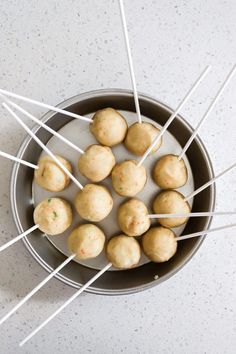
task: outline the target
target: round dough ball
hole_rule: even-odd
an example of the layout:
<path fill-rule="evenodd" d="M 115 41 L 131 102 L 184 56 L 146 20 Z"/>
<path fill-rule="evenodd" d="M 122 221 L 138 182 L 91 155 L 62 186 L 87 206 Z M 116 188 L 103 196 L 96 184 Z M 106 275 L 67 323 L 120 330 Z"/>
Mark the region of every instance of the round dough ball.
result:
<path fill-rule="evenodd" d="M 141 256 L 141 249 L 138 242 L 132 237 L 127 236 L 122 234 L 122 235 L 117 236 L 110 239 L 107 245 L 107 249 L 106 250 L 108 259 L 112 264 L 115 268 L 122 269 L 129 269 L 135 267 L 139 263 Z"/>
<path fill-rule="evenodd" d="M 155 183 L 163 189 L 175 189 L 184 186 L 188 178 L 188 174 L 187 169 L 185 163 L 183 159 L 179 160 L 178 156 L 170 154 L 171 155 L 166 155 L 160 158 L 157 162 L 154 168 L 153 172 L 153 176 Z"/>
<path fill-rule="evenodd" d="M 70 184 L 70 179 L 67 175 L 57 164 L 50 156 L 44 156 L 39 160 L 38 165 L 39 168 L 35 170 L 34 174 L 35 182 L 42 188 L 52 192 L 58 192 L 63 190 Z M 72 168 L 70 163 L 65 159 L 60 156 L 56 155 L 57 159 L 72 173 Z"/>
<path fill-rule="evenodd" d="M 142 122 L 144 123 L 135 123 L 129 127 L 125 140 L 125 145 L 128 150 L 134 154 L 138 156 L 142 156 L 150 146 L 154 140 L 159 134 L 160 132 L 161 131 L 152 124 L 147 122 Z M 161 138 L 151 151 L 150 154 L 151 154 L 157 151 L 160 147 L 162 143 L 162 138 Z"/>
<path fill-rule="evenodd" d="M 72 221 L 72 210 L 68 202 L 60 198 L 48 198 L 39 203 L 35 209 L 33 216 L 35 224 L 38 224 L 41 231 L 49 235 L 57 235 L 63 233 L 71 225 Z"/>
<path fill-rule="evenodd" d="M 147 208 L 143 202 L 137 199 L 131 199 L 124 203 L 119 207 L 118 212 L 118 223 L 120 228 L 123 232 L 129 236 L 139 236 L 146 232 L 149 228 L 151 223 L 150 218 L 147 216 L 148 212 Z"/>
<path fill-rule="evenodd" d="M 90 145 L 80 157 L 78 162 L 78 166 L 80 173 L 89 179 L 94 182 L 99 182 L 106 178 L 110 173 L 115 164 L 115 158 L 110 148 L 106 146 L 96 145 Z"/>
<path fill-rule="evenodd" d="M 99 185 L 93 184 L 88 184 L 77 194 L 75 202 L 75 207 L 79 215 L 84 219 L 89 221 L 96 222 L 103 220 L 111 211 L 113 206 L 113 200 L 109 191 L 104 187 Z"/>
<path fill-rule="evenodd" d="M 97 111 L 93 117 L 93 121 L 90 125 L 90 130 L 95 137 L 98 142 L 104 145 L 109 146 L 113 146 L 118 144 L 122 142 L 126 135 L 128 126 L 125 119 L 119 112 L 112 108 L 105 108 Z"/>
<path fill-rule="evenodd" d="M 156 214 L 182 214 L 189 213 L 191 209 L 188 203 L 189 202 L 184 201 L 184 196 L 180 193 L 176 191 L 171 190 L 167 190 L 162 192 L 158 194 L 154 201 L 153 205 L 153 209 Z M 188 217 L 184 217 L 186 218 L 163 218 L 157 219 L 159 223 L 163 226 L 173 228 L 173 227 L 177 227 L 187 222 L 188 221 Z"/>
<path fill-rule="evenodd" d="M 104 247 L 105 240 L 105 236 L 103 232 L 96 226 L 92 224 L 83 224 L 74 229 L 68 238 L 68 247 L 73 254 L 76 254 L 76 258 L 81 259 L 88 259 L 97 257 L 102 251 Z"/>
<path fill-rule="evenodd" d="M 142 241 L 143 250 L 146 255 L 151 261 L 159 263 L 165 262 L 172 258 L 176 252 L 177 248 L 177 243 L 174 232 L 167 228 L 159 226 L 161 227 L 153 227 L 143 236 Z"/>
<path fill-rule="evenodd" d="M 112 176 L 112 182 L 114 190 L 121 196 L 126 196 L 130 197 L 134 196 L 142 190 L 146 184 L 147 176 L 145 168 L 142 165 L 138 167 L 138 162 L 134 160 L 126 160 L 126 161 L 119 163 L 113 168 L 111 176 Z"/>

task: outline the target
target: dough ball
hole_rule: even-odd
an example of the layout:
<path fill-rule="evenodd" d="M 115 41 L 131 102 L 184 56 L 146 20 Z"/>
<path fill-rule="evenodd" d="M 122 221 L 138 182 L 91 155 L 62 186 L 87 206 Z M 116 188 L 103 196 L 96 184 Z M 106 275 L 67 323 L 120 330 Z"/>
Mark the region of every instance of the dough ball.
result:
<path fill-rule="evenodd" d="M 167 228 L 159 226 L 161 227 L 153 227 L 143 236 L 142 241 L 143 250 L 146 255 L 151 261 L 159 263 L 165 262 L 172 258 L 176 252 L 177 248 L 177 243 L 174 232 Z"/>
<path fill-rule="evenodd" d="M 160 158 L 157 162 L 154 168 L 153 172 L 153 176 L 154 180 L 159 187 L 163 189 L 175 189 L 181 187 L 186 184 L 188 178 L 188 174 L 184 159 L 178 160 L 178 156 L 169 154 L 171 155 L 166 155 Z"/>
<path fill-rule="evenodd" d="M 115 158 L 110 148 L 106 146 L 96 145 L 90 145 L 80 157 L 78 162 L 78 166 L 80 173 L 89 179 L 93 182 L 99 182 L 106 178 L 110 173 L 115 164 Z"/>
<path fill-rule="evenodd" d="M 69 236 L 68 241 L 68 247 L 72 253 L 74 253 L 78 259 L 88 259 L 97 257 L 102 251 L 104 246 L 105 240 L 105 236 L 103 232 L 96 226 L 92 224 L 86 224 L 78 226 L 76 229 L 75 228 Z"/>
<path fill-rule="evenodd" d="M 141 123 L 135 123 L 129 127 L 125 140 L 125 145 L 128 150 L 134 154 L 138 156 L 142 156 L 150 146 L 154 140 L 159 134 L 160 130 L 153 125 L 149 123 L 145 122 Z M 160 147 L 162 143 L 162 138 L 161 138 L 154 148 L 151 150 L 151 154 L 157 151 Z"/>
<path fill-rule="evenodd" d="M 139 263 L 141 256 L 141 249 L 138 242 L 132 237 L 124 235 L 119 235 L 110 239 L 107 245 L 107 251 L 106 249 L 108 259 L 112 264 L 115 268 L 122 269 L 127 269 L 135 267 Z"/>
<path fill-rule="evenodd" d="M 93 184 L 88 184 L 77 194 L 75 202 L 75 207 L 79 215 L 84 219 L 89 221 L 96 222 L 103 220 L 111 211 L 113 206 L 113 200 L 109 191 L 104 187 L 99 185 Z"/>
<path fill-rule="evenodd" d="M 118 144 L 122 142 L 126 136 L 127 128 L 127 123 L 125 119 L 119 112 L 112 108 L 105 108 L 97 111 L 93 117 L 93 121 L 90 125 L 90 130 L 97 140 L 97 141 L 103 145 L 109 146 L 113 146 Z"/>
<path fill-rule="evenodd" d="M 162 192 L 158 194 L 154 201 L 153 205 L 153 209 L 156 214 L 182 214 L 189 213 L 190 211 L 190 207 L 188 203 L 189 202 L 184 201 L 184 196 L 180 193 L 176 191 L 171 190 L 167 190 Z M 163 226 L 173 228 L 173 227 L 177 227 L 187 222 L 188 221 L 188 217 L 184 218 L 163 218 L 157 219 L 159 223 Z"/>
<path fill-rule="evenodd" d="M 50 156 L 44 156 L 39 160 L 38 165 L 39 168 L 35 170 L 34 174 L 35 182 L 42 188 L 52 192 L 58 192 L 63 190 L 67 187 L 70 182 L 70 178 L 67 175 L 57 164 Z M 72 168 L 70 163 L 66 160 L 60 156 L 56 155 L 59 161 L 72 173 Z"/>
<path fill-rule="evenodd" d="M 148 212 L 147 208 L 143 202 L 137 199 L 131 199 L 124 203 L 119 207 L 118 212 L 118 223 L 120 228 L 123 232 L 129 236 L 139 236 L 146 232 L 149 228 L 151 223 L 148 216 Z"/>
<path fill-rule="evenodd" d="M 111 176 L 112 176 L 112 182 L 114 190 L 121 196 L 126 196 L 130 197 L 134 196 L 141 191 L 144 187 L 147 179 L 146 170 L 142 165 L 138 167 L 138 162 L 134 160 L 126 160 L 126 161 L 119 163 L 113 168 Z"/>
<path fill-rule="evenodd" d="M 55 235 L 63 233 L 70 226 L 72 222 L 72 210 L 68 202 L 60 198 L 48 198 L 39 203 L 35 209 L 33 216 L 35 224 L 38 224 L 41 231 L 49 235 Z"/>

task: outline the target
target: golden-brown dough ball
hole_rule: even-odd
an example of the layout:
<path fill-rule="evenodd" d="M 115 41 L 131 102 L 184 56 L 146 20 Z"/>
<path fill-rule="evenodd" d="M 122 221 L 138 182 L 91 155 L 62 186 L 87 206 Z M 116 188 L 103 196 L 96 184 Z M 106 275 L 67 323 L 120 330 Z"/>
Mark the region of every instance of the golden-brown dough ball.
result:
<path fill-rule="evenodd" d="M 105 236 L 101 229 L 96 226 L 92 224 L 83 224 L 74 229 L 68 238 L 68 247 L 70 251 L 74 254 L 76 254 L 76 258 L 81 259 L 88 259 L 97 257 L 102 251 L 104 247 L 105 240 Z"/>
<path fill-rule="evenodd" d="M 106 146 L 96 145 L 90 145 L 81 156 L 78 162 L 78 166 L 80 173 L 89 179 L 93 182 L 99 182 L 108 177 L 111 171 L 115 164 L 115 157 L 112 152 L 110 148 Z"/>
<path fill-rule="evenodd" d="M 186 184 L 188 178 L 188 174 L 187 169 L 185 163 L 183 159 L 178 160 L 178 156 L 170 154 L 162 157 L 158 160 L 154 168 L 153 172 L 153 176 L 154 180 L 159 187 L 163 189 L 176 189 L 181 187 Z"/>
<path fill-rule="evenodd" d="M 134 160 L 127 160 L 120 163 L 116 164 L 112 171 L 112 184 L 114 189 L 119 195 L 124 196 L 130 197 L 134 196 L 142 190 L 146 184 L 147 176 L 145 168 L 142 165 L 138 167 L 138 162 Z"/>
<path fill-rule="evenodd" d="M 110 147 L 118 144 L 122 142 L 125 138 L 127 131 L 127 127 L 128 129 L 127 123 L 125 119 L 119 112 L 112 108 L 106 108 L 97 111 L 93 117 L 93 121 L 90 125 L 90 130 L 95 137 L 97 141 L 103 145 L 110 146 Z"/>
<path fill-rule="evenodd" d="M 158 227 L 153 227 L 143 236 L 142 241 L 143 250 L 146 255 L 151 261 L 159 263 L 165 262 L 172 258 L 176 252 L 177 248 L 177 241 L 174 232 L 170 229 L 160 226 Z"/>
<path fill-rule="evenodd" d="M 118 222 L 119 226 L 124 233 L 129 236 L 139 236 L 146 232 L 149 228 L 151 223 L 148 216 L 148 212 L 147 208 L 143 202 L 137 199 L 131 199 L 121 205 L 118 210 Z"/>
<path fill-rule="evenodd" d="M 42 188 L 52 192 L 58 192 L 63 190 L 70 184 L 70 179 L 67 175 L 57 164 L 50 156 L 44 156 L 39 160 L 38 165 L 38 169 L 35 170 L 34 174 L 35 182 Z M 65 159 L 61 156 L 55 155 L 57 158 L 69 172 L 72 172 L 72 168 L 70 163 Z"/>
<path fill-rule="evenodd" d="M 176 191 L 172 190 L 167 190 L 158 194 L 154 201 L 153 205 L 153 209 L 156 214 L 185 214 L 190 213 L 190 206 L 187 201 L 183 200 L 186 198 L 182 194 Z M 169 227 L 171 228 L 180 226 L 188 221 L 189 217 L 175 218 L 170 218 L 159 218 L 157 219 L 160 224 L 165 227 Z"/>
<path fill-rule="evenodd" d="M 110 193 L 107 188 L 100 185 L 92 184 L 86 184 L 82 190 L 78 192 L 75 202 L 75 207 L 79 215 L 84 219 L 89 221 L 96 222 L 103 220 L 111 211 L 113 206 L 113 200 Z"/>
<path fill-rule="evenodd" d="M 34 211 L 34 216 L 33 214 L 35 224 L 38 224 L 41 231 L 49 235 L 55 235 L 63 233 L 70 226 L 72 222 L 72 210 L 68 202 L 60 198 L 49 198 L 44 200 L 38 204 Z"/>
<path fill-rule="evenodd" d="M 124 142 L 127 149 L 134 154 L 138 156 L 142 156 L 151 145 L 160 132 L 161 131 L 152 124 L 147 122 L 143 122 L 141 123 L 135 123 L 128 128 L 128 131 Z M 151 154 L 157 151 L 160 147 L 162 143 L 162 137 L 153 148 L 150 153 Z"/>
<path fill-rule="evenodd" d="M 123 235 L 119 235 L 109 240 L 106 251 L 108 259 L 112 264 L 115 268 L 122 269 L 129 269 L 137 266 L 140 260 L 141 254 L 141 249 L 139 244 L 135 238 L 129 236 Z"/>

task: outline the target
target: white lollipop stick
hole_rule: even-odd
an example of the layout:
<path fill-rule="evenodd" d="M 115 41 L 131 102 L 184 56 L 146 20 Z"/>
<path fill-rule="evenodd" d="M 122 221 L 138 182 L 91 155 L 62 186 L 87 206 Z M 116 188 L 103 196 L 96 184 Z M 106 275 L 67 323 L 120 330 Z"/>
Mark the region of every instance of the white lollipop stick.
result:
<path fill-rule="evenodd" d="M 186 102 L 197 88 L 211 67 L 209 64 L 204 70 L 200 76 L 196 81 L 191 88 L 187 93 L 184 98 L 180 103 L 175 111 L 172 113 L 170 117 L 162 128 L 159 134 L 144 154 L 138 164 L 138 166 L 141 166 L 144 161 L 152 150 L 154 146 L 158 143 L 162 136 L 168 128 L 169 126 L 175 118 Z"/>
<path fill-rule="evenodd" d="M 179 241 L 195 237 L 198 237 L 209 233 L 226 229 L 236 227 L 236 224 L 230 224 L 232 225 L 228 225 L 212 229 L 204 230 L 202 230 L 202 231 L 190 234 L 177 237 L 176 238 L 177 241 Z"/>
<path fill-rule="evenodd" d="M 52 278 L 63 268 L 73 259 L 75 258 L 75 254 L 73 254 L 69 257 L 62 263 L 53 271 L 41 282 L 31 291 L 11 310 L 0 320 L 0 325 L 1 325 L 13 314 L 24 304 L 37 292 Z"/>
<path fill-rule="evenodd" d="M 82 154 L 85 152 L 77 146 L 61 135 L 51 128 L 45 124 L 21 107 L 13 102 L 7 99 L 1 94 L 0 95 L 1 96 L 2 96 L 5 102 L 9 104 L 15 108 L 19 111 L 27 116 L 32 120 L 41 126 L 55 136 L 61 140 L 66 144 L 78 152 Z"/>
<path fill-rule="evenodd" d="M 166 218 L 175 218 L 194 217 L 199 217 L 212 216 L 231 215 L 235 215 L 236 213 L 236 212 L 232 211 L 234 212 L 195 212 L 191 213 L 173 214 L 152 214 L 146 215 L 151 219 L 152 219 L 159 218 L 157 219 Z"/>
<path fill-rule="evenodd" d="M 38 166 L 24 160 L 18 158 L 2 151 L 0 151 L 0 156 L 7 158 L 11 160 L 19 163 L 34 169 L 38 169 Z"/>
<path fill-rule="evenodd" d="M 19 346 L 21 347 L 28 341 L 44 327 L 55 317 L 65 308 L 73 301 L 85 290 L 96 280 L 112 266 L 112 265 L 113 264 L 109 263 L 93 277 L 84 285 L 72 296 L 58 309 L 40 325 L 27 336 L 24 340 L 20 342 Z"/>
<path fill-rule="evenodd" d="M 60 113 L 65 115 L 92 123 L 93 122 L 92 119 L 67 111 L 53 106 L 48 104 L 43 103 L 29 98 L 16 94 L 6 90 L 0 89 L 0 92 L 5 95 L 19 99 L 26 102 L 31 103 L 38 106 Z"/>
<path fill-rule="evenodd" d="M 80 189 L 83 189 L 83 187 L 80 183 L 70 172 L 56 157 L 47 147 L 47 146 L 43 144 L 39 138 L 30 130 L 16 114 L 16 113 L 12 111 L 12 110 L 7 104 L 3 103 L 3 107 L 7 109 L 8 111 L 18 122 L 25 130 L 39 145 L 58 165 L 67 175 Z"/>
<path fill-rule="evenodd" d="M 186 197 L 185 197 L 184 201 L 187 201 L 192 198 L 205 189 L 210 186 L 214 183 L 220 178 L 227 173 L 236 167 L 236 163 L 235 163 L 228 168 L 222 172 L 206 183 L 200 187 L 196 190 L 194 191 Z"/>
<path fill-rule="evenodd" d="M 123 28 L 123 31 L 125 39 L 127 53 L 129 65 L 130 73 L 132 82 L 134 99 L 135 103 L 136 112 L 138 117 L 138 122 L 142 124 L 142 120 L 140 110 L 139 101 L 138 97 L 136 81 L 134 71 L 132 59 L 131 50 L 130 46 L 128 33 L 126 20 L 125 15 L 124 7 L 123 4 L 123 0 L 119 0 L 119 3 L 121 16 Z"/>
<path fill-rule="evenodd" d="M 229 83 L 236 71 L 236 66 L 235 64 L 232 70 L 231 70 L 226 79 L 222 84 L 217 94 L 210 105 L 206 112 L 203 116 L 199 123 L 184 147 L 181 152 L 178 158 L 178 160 L 181 160 L 188 149 L 192 142 L 195 138 L 199 131 L 201 127 L 208 117 L 213 109 L 215 105 L 223 93 L 223 92 Z"/>
<path fill-rule="evenodd" d="M 34 231 L 35 230 L 39 228 L 39 225 L 34 225 L 34 226 L 24 232 L 8 242 L 7 243 L 0 247 L 0 252 L 1 252 L 18 241 Z"/>

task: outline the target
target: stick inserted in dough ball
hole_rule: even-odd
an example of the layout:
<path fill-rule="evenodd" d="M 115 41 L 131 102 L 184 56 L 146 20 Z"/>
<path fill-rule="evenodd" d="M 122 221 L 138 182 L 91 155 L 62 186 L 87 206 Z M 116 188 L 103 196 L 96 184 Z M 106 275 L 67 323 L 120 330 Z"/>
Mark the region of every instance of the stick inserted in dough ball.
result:
<path fill-rule="evenodd" d="M 188 174 L 187 169 L 185 163 L 183 159 L 179 160 L 177 155 L 168 154 L 162 157 L 158 160 L 154 168 L 153 172 L 153 176 L 155 183 L 163 189 L 176 189 L 185 185 L 188 178 Z"/>
<path fill-rule="evenodd" d="M 151 261 L 159 263 L 165 262 L 172 258 L 176 252 L 177 248 L 177 243 L 175 235 L 173 231 L 164 227 L 161 226 L 157 227 L 153 227 L 143 236 L 142 241 L 143 250 L 146 255 Z"/>
<path fill-rule="evenodd" d="M 185 198 L 182 194 L 176 191 L 172 190 L 168 190 L 162 192 L 158 194 L 154 201 L 153 205 L 153 209 L 156 214 L 182 214 L 189 213 L 191 209 L 190 206 L 187 201 L 184 200 Z M 163 226 L 172 228 L 180 226 L 188 221 L 188 217 L 184 218 L 163 218 L 157 219 L 159 223 Z"/>
<path fill-rule="evenodd" d="M 149 228 L 151 223 L 150 219 L 148 216 L 148 212 L 147 208 L 143 202 L 137 199 L 131 199 L 121 205 L 118 210 L 118 223 L 120 228 L 126 235 L 131 236 L 139 236 L 146 232 Z"/>
<path fill-rule="evenodd" d="M 63 233 L 71 225 L 72 221 L 72 210 L 68 202 L 61 198 L 55 198 L 49 198 L 44 200 L 38 204 L 34 211 L 33 217 L 35 224 L 38 224 L 41 231 L 49 235 L 57 235 Z"/>
<path fill-rule="evenodd" d="M 94 184 L 86 184 L 82 190 L 78 192 L 75 202 L 75 207 L 79 215 L 84 219 L 89 221 L 96 222 L 103 220 L 111 211 L 113 206 L 113 200 L 111 195 L 107 188 L 103 186 L 98 185 Z"/>
<path fill-rule="evenodd" d="M 161 131 L 152 124 L 147 122 L 142 122 L 144 123 L 135 123 L 128 128 L 128 131 L 124 142 L 127 149 L 134 154 L 138 156 L 142 156 L 150 146 L 154 140 L 159 134 L 160 132 Z M 160 139 L 160 140 L 151 151 L 150 155 L 151 154 L 157 151 L 160 147 L 162 143 L 162 139 Z"/>
<path fill-rule="evenodd" d="M 105 236 L 101 229 L 96 226 L 92 224 L 83 224 L 74 229 L 68 238 L 68 247 L 73 254 L 76 254 L 76 258 L 81 259 L 88 259 L 97 257 L 102 251 L 104 247 L 105 240 Z"/>
<path fill-rule="evenodd" d="M 109 240 L 106 251 L 108 260 L 110 261 L 115 268 L 122 269 L 129 269 L 137 266 L 140 260 L 141 256 L 141 250 L 140 246 L 138 242 L 135 238 L 121 234 L 122 235 L 116 236 Z"/>
<path fill-rule="evenodd" d="M 122 142 L 125 138 L 128 128 L 127 123 L 125 119 L 119 112 L 112 108 L 105 108 L 97 111 L 93 117 L 93 121 L 90 125 L 90 130 L 95 137 L 97 141 L 103 145 L 109 146 L 113 146 L 118 144 Z"/>
<path fill-rule="evenodd" d="M 67 175 L 56 163 L 50 156 L 44 156 L 39 160 L 38 165 L 38 169 L 35 170 L 34 174 L 35 182 L 42 188 L 49 191 L 54 192 L 58 192 L 63 190 L 70 184 L 70 179 Z M 55 155 L 58 160 L 72 173 L 72 168 L 70 163 L 65 159 L 61 156 Z"/>
<path fill-rule="evenodd" d="M 115 164 L 115 157 L 112 152 L 110 148 L 106 146 L 96 145 L 90 145 L 81 156 L 78 162 L 78 166 L 80 173 L 89 179 L 93 182 L 99 182 L 108 177 L 111 171 Z"/>
<path fill-rule="evenodd" d="M 134 160 L 127 160 L 120 163 L 116 164 L 111 173 L 112 179 L 112 184 L 114 189 L 119 195 L 124 196 L 130 197 L 134 196 L 141 191 L 144 187 L 146 183 L 147 179 L 147 175 L 144 166 L 138 166 L 138 162 Z"/>

